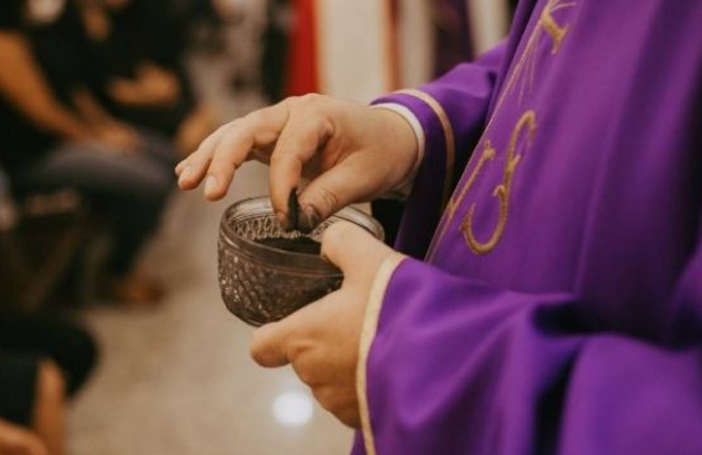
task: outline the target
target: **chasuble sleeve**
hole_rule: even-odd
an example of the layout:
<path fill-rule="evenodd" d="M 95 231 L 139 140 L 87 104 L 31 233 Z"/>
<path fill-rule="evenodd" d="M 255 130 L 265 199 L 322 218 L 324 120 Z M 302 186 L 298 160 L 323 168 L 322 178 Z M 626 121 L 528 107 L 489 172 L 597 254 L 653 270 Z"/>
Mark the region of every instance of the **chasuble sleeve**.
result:
<path fill-rule="evenodd" d="M 358 371 L 358 389 L 363 428 L 357 439 L 353 454 L 383 455 L 470 454 L 476 455 L 577 454 L 666 454 L 689 455 L 702 453 L 702 240 L 681 276 L 671 301 L 663 302 L 669 321 L 661 321 L 670 337 L 654 341 L 637 338 L 607 328 L 605 323 L 589 318 L 586 303 L 569 294 L 530 294 L 497 289 L 483 283 L 449 275 L 428 264 L 410 258 L 382 265 L 369 301 Z"/>
<path fill-rule="evenodd" d="M 439 219 L 448 200 L 465 167 L 485 125 L 488 111 L 498 74 L 504 59 L 506 47 L 503 43 L 480 57 L 474 62 L 459 65 L 442 77 L 415 90 L 404 90 L 387 95 L 374 101 L 374 105 L 396 105 L 408 110 L 417 120 L 423 130 L 424 144 L 420 144 L 423 158 L 414 178 L 412 190 L 406 207 L 403 223 L 414 226 L 411 230 L 403 229 L 397 247 L 402 251 L 415 257 L 420 257 L 428 246 Z"/>

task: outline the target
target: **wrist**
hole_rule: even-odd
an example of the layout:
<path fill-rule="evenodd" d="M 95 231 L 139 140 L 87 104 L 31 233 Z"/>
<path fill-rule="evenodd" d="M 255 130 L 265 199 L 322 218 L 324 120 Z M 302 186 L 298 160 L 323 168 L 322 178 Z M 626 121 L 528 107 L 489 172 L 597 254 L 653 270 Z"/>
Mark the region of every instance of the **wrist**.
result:
<path fill-rule="evenodd" d="M 392 133 L 388 135 L 391 141 L 389 149 L 395 151 L 392 158 L 393 165 L 398 170 L 398 174 L 392 187 L 388 190 L 391 195 L 395 195 L 401 198 L 405 198 L 409 195 L 412 185 L 423 159 L 425 140 L 423 128 L 412 112 L 404 106 L 397 104 L 380 104 L 371 107 L 385 118 L 389 125 L 383 128 Z M 403 164 L 398 166 L 398 162 Z"/>

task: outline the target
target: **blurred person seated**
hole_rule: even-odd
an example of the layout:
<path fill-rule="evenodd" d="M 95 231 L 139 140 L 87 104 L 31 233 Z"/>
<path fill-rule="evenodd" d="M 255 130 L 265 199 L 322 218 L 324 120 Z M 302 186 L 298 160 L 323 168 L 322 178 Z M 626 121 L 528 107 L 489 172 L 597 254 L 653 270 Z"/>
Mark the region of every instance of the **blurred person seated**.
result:
<path fill-rule="evenodd" d="M 62 86 L 62 80 L 56 80 L 56 55 L 39 52 L 41 31 L 61 17 L 66 5 L 62 0 L 5 0 L 0 3 L 0 86 L 0 163 L 9 173 L 15 192 L 19 194 L 68 187 L 75 189 L 105 218 L 112 232 L 114 243 L 99 290 L 103 298 L 137 305 L 157 302 L 164 294 L 162 286 L 154 280 L 136 273 L 134 267 L 140 249 L 155 229 L 174 184 L 171 168 L 175 154 L 169 143 L 155 136 L 137 131 L 106 114 L 85 90 L 76 92 L 76 108 L 66 101 L 66 95 L 51 84 Z"/>
<path fill-rule="evenodd" d="M 212 111 L 207 105 L 196 100 L 183 64 L 184 52 L 188 43 L 188 13 L 195 7 L 188 1 L 151 0 L 147 1 L 119 0 L 76 0 L 81 7 L 81 22 L 89 41 L 87 62 L 83 65 L 92 67 L 90 85 L 98 97 L 113 114 L 132 123 L 145 126 L 171 138 L 181 153 L 188 153 L 196 149 L 200 142 L 218 126 Z"/>
<path fill-rule="evenodd" d="M 69 321 L 49 316 L 31 316 L 0 309 L 0 454 L 59 455 L 64 453 L 64 417 L 66 398 L 74 395 L 86 381 L 96 362 L 97 350 L 92 338 L 83 329 Z"/>

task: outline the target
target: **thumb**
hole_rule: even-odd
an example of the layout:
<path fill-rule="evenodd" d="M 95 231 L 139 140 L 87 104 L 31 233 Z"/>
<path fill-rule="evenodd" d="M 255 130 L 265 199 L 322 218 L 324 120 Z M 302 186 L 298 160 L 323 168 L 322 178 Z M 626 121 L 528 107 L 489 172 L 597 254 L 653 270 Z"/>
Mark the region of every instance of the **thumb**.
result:
<path fill-rule="evenodd" d="M 308 186 L 302 191 L 299 197 L 299 213 L 298 218 L 299 228 L 304 232 L 311 231 L 327 218 L 350 204 L 366 199 L 369 194 L 373 194 L 375 190 L 367 164 L 362 162 L 357 156 L 352 156 L 337 165 L 310 182 Z"/>
<path fill-rule="evenodd" d="M 288 339 L 291 332 L 291 324 L 287 318 L 280 321 L 264 325 L 254 332 L 250 348 L 250 354 L 254 361 L 261 366 L 270 368 L 283 366 L 289 363 L 287 352 Z"/>
<path fill-rule="evenodd" d="M 341 221 L 333 224 L 325 230 L 322 243 L 322 255 L 335 265 L 341 269 L 346 279 L 352 280 L 364 274 L 374 274 L 377 267 L 388 255 L 392 254 L 393 250 L 377 239 L 364 229 L 349 222 Z"/>

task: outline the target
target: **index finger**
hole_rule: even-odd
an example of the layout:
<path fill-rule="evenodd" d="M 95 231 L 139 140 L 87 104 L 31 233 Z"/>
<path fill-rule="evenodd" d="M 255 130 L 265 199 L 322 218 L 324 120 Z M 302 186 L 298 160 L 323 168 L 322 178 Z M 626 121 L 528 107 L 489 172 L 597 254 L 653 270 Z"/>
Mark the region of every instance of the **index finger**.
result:
<path fill-rule="evenodd" d="M 215 184 L 207 191 L 209 199 L 216 199 L 223 196 L 233 176 L 235 169 L 248 159 L 253 148 L 265 148 L 275 143 L 288 118 L 286 102 L 281 102 L 276 105 L 261 109 L 221 127 L 201 144 L 197 151 L 177 166 L 176 171 L 180 176 L 179 184 L 184 189 L 191 189 L 195 187 L 208 175 Z"/>

